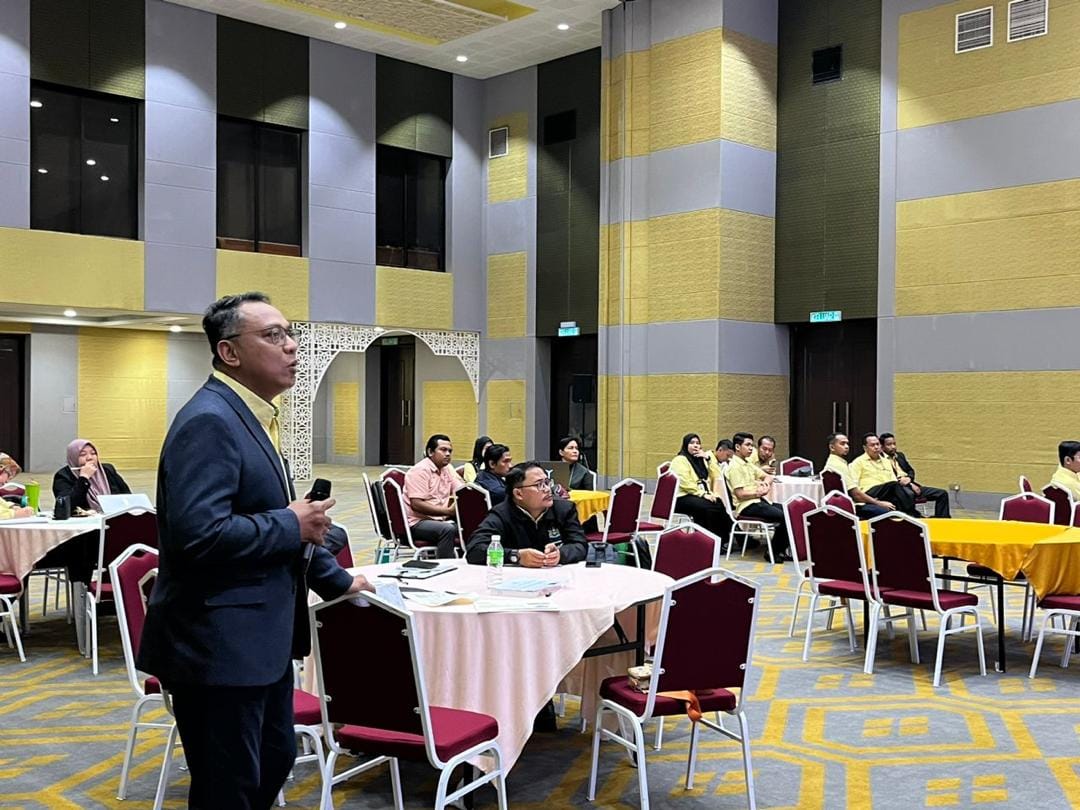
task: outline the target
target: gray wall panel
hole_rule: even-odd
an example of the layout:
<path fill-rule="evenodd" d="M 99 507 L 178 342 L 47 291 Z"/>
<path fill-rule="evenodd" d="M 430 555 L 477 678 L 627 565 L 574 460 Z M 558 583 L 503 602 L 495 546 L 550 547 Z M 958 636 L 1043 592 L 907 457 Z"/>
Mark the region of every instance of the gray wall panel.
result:
<path fill-rule="evenodd" d="M 1080 177 L 1080 100 L 1072 100 L 897 132 L 896 157 L 897 201 L 1040 183 Z M 1030 142 L 1033 148 L 1017 148 Z M 1031 140 L 1037 132 L 1037 146 Z"/>
<path fill-rule="evenodd" d="M 880 432 L 892 429 L 894 417 L 894 378 L 896 358 L 896 339 L 895 318 L 891 317 L 880 317 L 877 322 L 878 332 L 877 338 L 876 395 L 876 429 Z"/>
<path fill-rule="evenodd" d="M 30 23 L 29 0 L 4 0 L 0 5 L 0 135 L 5 141 L 0 158 L 0 227 L 29 227 L 29 200 L 30 178 L 29 155 L 29 127 Z"/>
<path fill-rule="evenodd" d="M 310 320 L 318 322 L 336 322 L 358 324 L 375 324 L 375 265 L 351 262 L 338 262 L 313 258 L 310 261 L 309 312 Z"/>
<path fill-rule="evenodd" d="M 778 10 L 776 0 L 723 0 L 723 27 L 771 44 L 776 44 L 778 36 Z"/>
<path fill-rule="evenodd" d="M 530 361 L 530 350 L 535 341 L 531 338 L 524 338 L 491 340 L 484 338 L 481 345 L 481 380 L 485 383 L 490 380 L 508 380 L 525 379 Z"/>
<path fill-rule="evenodd" d="M 771 217 L 775 216 L 776 164 L 775 152 L 726 140 L 721 142 L 720 179 L 720 204 L 723 208 Z"/>
<path fill-rule="evenodd" d="M 731 0 L 661 0 L 652 4 L 651 15 L 651 38 L 654 45 L 661 42 L 721 27 L 724 23 Z"/>
<path fill-rule="evenodd" d="M 375 193 L 375 156 L 374 145 L 361 139 L 311 131 L 308 136 L 309 148 L 309 183 L 314 186 L 323 186 Z"/>
<path fill-rule="evenodd" d="M 487 129 L 484 117 L 484 86 L 480 81 L 456 75 L 453 79 L 454 108 L 453 155 L 447 180 L 448 221 L 447 234 L 447 267 L 454 277 L 454 328 L 460 330 L 483 331 L 486 325 L 486 279 L 484 202 L 485 198 L 484 175 L 487 141 Z"/>
<path fill-rule="evenodd" d="M 29 141 L 20 139 L 5 137 L 0 137 L 0 163 L 6 163 L 24 167 L 28 166 L 30 158 L 30 148 Z"/>
<path fill-rule="evenodd" d="M 309 234 L 308 255 L 313 259 L 326 259 L 334 261 L 365 263 L 374 263 L 375 253 L 375 213 L 361 213 L 339 209 L 309 205 Z"/>
<path fill-rule="evenodd" d="M 789 344 L 786 328 L 772 324 L 726 320 L 707 320 L 633 325 L 622 327 L 601 327 L 601 356 L 620 363 L 623 353 L 628 351 L 628 367 L 621 372 L 630 375 L 689 373 L 715 373 L 781 375 L 789 375 Z M 695 347 L 694 351 L 686 351 L 687 345 Z"/>
<path fill-rule="evenodd" d="M 147 160 L 144 166 L 144 182 L 148 185 L 159 185 L 216 192 L 216 170 L 212 168 L 206 168 L 162 161 Z"/>
<path fill-rule="evenodd" d="M 216 61 L 214 57 L 217 32 L 215 16 L 161 0 L 147 0 L 146 17 L 147 62 L 146 67 L 146 100 L 164 102 L 175 105 L 214 112 L 216 108 Z M 192 43 L 198 43 L 193 52 Z"/>
<path fill-rule="evenodd" d="M 23 460 L 25 469 L 51 472 L 63 465 L 67 445 L 76 434 L 77 426 L 78 356 L 78 337 L 74 330 L 53 330 L 38 326 L 29 338 L 29 402 L 33 418 L 29 420 L 29 457 Z"/>
<path fill-rule="evenodd" d="M 523 251 L 528 248 L 528 232 L 535 229 L 536 215 L 536 203 L 534 197 L 485 206 L 487 213 L 486 232 L 487 252 L 491 254 Z"/>
<path fill-rule="evenodd" d="M 27 77 L 12 73 L 0 73 L 0 109 L 5 113 L 0 119 L 0 137 L 27 144 L 27 150 L 30 136 L 29 103 L 29 85 Z M 28 150 L 25 159 L 29 160 Z M 9 44 L 6 49 L 12 49 Z"/>
<path fill-rule="evenodd" d="M 359 139 L 369 144 L 374 144 L 375 130 L 374 112 L 375 98 L 375 55 L 320 40 L 312 39 L 310 43 L 310 97 L 309 130 Z"/>
<path fill-rule="evenodd" d="M 721 154 L 723 146 L 719 139 L 650 153 L 647 159 L 636 160 L 647 163 L 647 184 L 639 183 L 634 171 L 631 175 L 631 207 L 636 213 L 638 197 L 647 197 L 648 203 L 647 216 L 660 216 L 718 207 L 721 196 Z M 612 194 L 623 189 L 613 187 Z"/>
<path fill-rule="evenodd" d="M 144 190 L 145 218 L 143 225 L 146 242 L 201 247 L 214 245 L 216 218 L 216 200 L 214 191 L 203 190 L 153 184 L 147 184 Z"/>
<path fill-rule="evenodd" d="M 895 315 L 896 216 L 896 142 L 897 132 L 882 132 L 879 143 L 880 155 L 879 211 L 878 230 L 878 316 L 882 317 Z"/>
<path fill-rule="evenodd" d="M 345 211 L 374 214 L 376 210 L 375 193 L 366 191 L 356 191 L 319 185 L 311 185 L 308 190 L 309 194 L 309 203 L 314 206 L 337 209 Z"/>
<path fill-rule="evenodd" d="M 192 313 L 202 313 L 209 304 L 216 299 L 216 251 L 210 247 L 205 247 L 163 244 L 148 242 L 145 246 L 145 309 L 153 311 Z"/>
<path fill-rule="evenodd" d="M 167 341 L 167 425 L 171 424 L 179 410 L 206 381 L 212 370 L 209 347 L 206 338 L 200 334 L 181 333 L 175 335 L 169 334 Z"/>
<path fill-rule="evenodd" d="M 145 124 L 148 135 L 144 154 L 148 161 L 161 161 L 216 170 L 217 161 L 216 148 L 216 136 L 217 116 L 213 111 L 195 109 L 162 102 L 147 101 L 144 107 Z"/>
<path fill-rule="evenodd" d="M 668 208 L 675 204 L 675 200 L 649 195 L 650 166 L 658 153 L 651 156 L 638 156 L 601 164 L 601 222 L 615 223 L 648 218 L 652 205 L 659 209 Z M 605 170 L 607 174 L 608 191 L 605 195 Z M 625 210 L 628 204 L 630 210 L 629 216 Z M 664 150 L 674 152 L 680 150 Z"/>

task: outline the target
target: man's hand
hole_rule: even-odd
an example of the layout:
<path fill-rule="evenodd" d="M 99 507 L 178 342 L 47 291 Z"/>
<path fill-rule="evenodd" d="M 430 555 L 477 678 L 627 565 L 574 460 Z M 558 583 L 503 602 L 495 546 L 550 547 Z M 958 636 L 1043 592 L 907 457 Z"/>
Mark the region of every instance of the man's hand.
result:
<path fill-rule="evenodd" d="M 325 536 L 331 527 L 331 518 L 325 513 L 335 505 L 336 501 L 332 498 L 322 501 L 297 500 L 289 504 L 288 508 L 296 514 L 299 522 L 302 542 L 309 542 L 319 546 L 323 545 Z"/>
<path fill-rule="evenodd" d="M 519 550 L 519 565 L 528 568 L 540 568 L 545 566 L 546 554 L 535 549 L 527 548 Z"/>
<path fill-rule="evenodd" d="M 921 495 L 921 487 L 912 481 L 910 485 L 915 495 Z"/>
<path fill-rule="evenodd" d="M 543 565 L 546 567 L 558 566 L 561 558 L 561 552 L 559 547 L 554 543 L 550 543 L 545 546 Z"/>
<path fill-rule="evenodd" d="M 902 485 L 905 486 L 912 484 L 912 480 L 909 476 L 903 475 L 898 478 L 898 482 Z"/>
<path fill-rule="evenodd" d="M 346 592 L 349 595 L 354 595 L 359 593 L 362 591 L 375 592 L 374 586 L 367 580 L 365 576 L 359 574 L 354 576 L 352 584 Z"/>
<path fill-rule="evenodd" d="M 27 506 L 29 507 L 19 507 L 14 510 L 14 517 L 19 518 L 33 517 L 35 514 L 34 508 Z"/>
<path fill-rule="evenodd" d="M 895 511 L 896 509 L 895 505 L 888 501 L 880 500 L 876 502 L 879 507 L 884 508 L 890 511 Z"/>

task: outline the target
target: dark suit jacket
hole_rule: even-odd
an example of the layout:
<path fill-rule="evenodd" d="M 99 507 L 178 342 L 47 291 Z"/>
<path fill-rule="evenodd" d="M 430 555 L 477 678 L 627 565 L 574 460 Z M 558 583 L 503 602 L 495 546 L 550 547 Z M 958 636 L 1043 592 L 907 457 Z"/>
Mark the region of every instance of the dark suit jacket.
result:
<path fill-rule="evenodd" d="M 916 480 L 915 475 L 915 471 L 903 452 L 897 450 L 896 459 L 898 465 L 904 473 L 914 481 Z"/>
<path fill-rule="evenodd" d="M 493 508 L 467 542 L 466 559 L 473 564 L 486 564 L 487 549 L 493 535 L 499 534 L 504 549 L 518 549 L 531 548 L 542 551 L 548 543 L 559 540 L 563 542 L 561 549 L 561 564 L 571 564 L 585 560 L 588 544 L 577 515 L 576 506 L 569 500 L 555 498 L 552 506 L 536 523 L 509 498 Z"/>
<path fill-rule="evenodd" d="M 89 509 L 88 495 L 91 482 L 66 466 L 61 468 L 55 473 L 52 486 L 54 497 L 69 496 L 72 508 L 80 507 L 84 509 Z M 104 472 L 112 494 L 130 494 L 131 490 L 112 464 L 102 462 L 101 466 Z"/>
<path fill-rule="evenodd" d="M 258 686 L 274 683 L 284 676 L 291 658 L 307 654 L 308 624 L 295 618 L 307 601 L 303 554 L 298 519 L 286 506 L 294 497 L 291 484 L 265 431 L 248 408 L 229 387 L 212 377 L 178 413 L 165 439 L 158 470 L 159 573 L 151 594 L 137 664 L 141 670 L 158 676 L 165 685 Z M 306 579 L 324 599 L 337 598 L 353 581 L 325 549 L 315 548 Z"/>

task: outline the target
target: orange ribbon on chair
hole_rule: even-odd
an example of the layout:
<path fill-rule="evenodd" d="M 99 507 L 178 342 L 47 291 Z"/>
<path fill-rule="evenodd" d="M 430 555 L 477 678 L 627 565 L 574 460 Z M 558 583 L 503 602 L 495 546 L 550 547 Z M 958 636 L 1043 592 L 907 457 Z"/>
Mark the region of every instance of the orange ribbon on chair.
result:
<path fill-rule="evenodd" d="M 692 722 L 696 722 L 700 720 L 702 716 L 702 712 L 699 700 L 697 696 L 694 692 L 687 690 L 678 691 L 657 692 L 657 697 L 665 697 L 674 699 L 686 703 L 686 714 Z"/>

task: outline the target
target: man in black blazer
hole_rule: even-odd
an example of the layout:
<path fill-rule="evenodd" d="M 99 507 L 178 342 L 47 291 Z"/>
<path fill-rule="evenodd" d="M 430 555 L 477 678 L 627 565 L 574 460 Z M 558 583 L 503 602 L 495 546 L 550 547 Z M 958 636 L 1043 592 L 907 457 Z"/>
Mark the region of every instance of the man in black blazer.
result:
<path fill-rule="evenodd" d="M 142 670 L 157 676 L 170 694 L 191 778 L 188 807 L 268 810 L 292 767 L 296 752 L 292 713 L 292 659 L 307 654 L 309 644 L 306 608 L 308 582 L 325 600 L 370 587 L 365 579 L 348 575 L 322 546 L 331 525 L 327 511 L 335 501 L 297 500 L 277 443 L 277 410 L 271 400 L 295 384 L 296 344 L 287 320 L 259 292 L 221 298 L 209 308 L 202 322 L 213 351 L 214 374 L 177 415 L 165 439 L 158 470 L 159 573 L 150 597 L 137 665 Z"/>
<path fill-rule="evenodd" d="M 934 503 L 935 511 L 934 518 L 951 518 L 949 496 L 947 490 L 915 483 L 915 471 L 903 452 L 898 450 L 895 435 L 887 432 L 880 435 L 883 453 L 891 462 L 897 474 L 898 479 L 907 478 L 915 495 Z"/>

